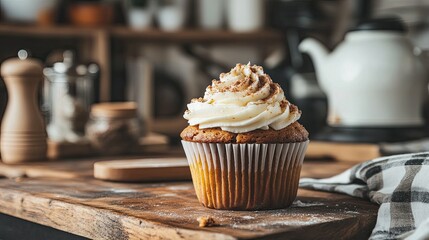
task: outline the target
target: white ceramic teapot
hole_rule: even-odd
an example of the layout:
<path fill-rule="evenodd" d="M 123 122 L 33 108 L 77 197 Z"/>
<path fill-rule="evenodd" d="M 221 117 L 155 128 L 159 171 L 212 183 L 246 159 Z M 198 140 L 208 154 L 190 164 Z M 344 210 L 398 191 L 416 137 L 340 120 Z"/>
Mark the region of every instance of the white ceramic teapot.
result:
<path fill-rule="evenodd" d="M 427 84 L 428 79 L 424 63 L 416 50 L 404 34 L 405 29 L 401 21 L 395 18 L 384 18 L 371 20 L 360 24 L 346 34 L 345 39 L 330 55 L 325 47 L 314 39 L 305 39 L 298 48 L 312 57 L 319 83 L 328 96 L 328 125 L 338 127 L 415 127 L 422 126 L 424 122 L 422 115 L 422 110 L 424 99 L 428 92 Z"/>

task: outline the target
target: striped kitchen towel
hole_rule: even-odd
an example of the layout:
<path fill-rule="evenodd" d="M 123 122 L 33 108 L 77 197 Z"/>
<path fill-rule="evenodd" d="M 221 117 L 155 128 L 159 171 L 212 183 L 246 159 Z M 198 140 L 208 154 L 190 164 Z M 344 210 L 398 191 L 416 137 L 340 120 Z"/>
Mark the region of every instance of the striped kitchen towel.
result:
<path fill-rule="evenodd" d="M 331 178 L 323 179 L 316 179 L 304 178 L 300 180 L 300 187 L 317 190 L 342 193 L 357 197 L 368 199 L 373 202 L 380 204 L 376 225 L 369 239 L 405 239 L 409 240 L 420 239 L 429 239 L 429 152 L 420 153 L 397 155 L 379 158 L 359 164 L 344 172 Z"/>

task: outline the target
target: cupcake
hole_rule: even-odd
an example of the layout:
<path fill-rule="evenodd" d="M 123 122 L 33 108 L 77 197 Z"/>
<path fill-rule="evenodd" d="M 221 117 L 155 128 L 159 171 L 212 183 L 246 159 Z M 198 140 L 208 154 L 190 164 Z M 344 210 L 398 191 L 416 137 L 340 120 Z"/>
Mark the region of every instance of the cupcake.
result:
<path fill-rule="evenodd" d="M 255 66 L 238 64 L 228 73 L 222 73 L 219 80 L 213 80 L 211 85 L 207 87 L 204 97 L 191 100 L 183 117 L 188 120 L 189 125 L 181 133 L 182 143 L 190 166 L 193 182 L 198 199 L 204 206 L 215 209 L 244 210 L 271 209 L 284 208 L 290 206 L 296 197 L 301 168 L 308 142 L 308 133 L 303 126 L 297 122 L 301 115 L 300 109 L 287 101 L 279 84 L 273 82 L 260 66 Z"/>

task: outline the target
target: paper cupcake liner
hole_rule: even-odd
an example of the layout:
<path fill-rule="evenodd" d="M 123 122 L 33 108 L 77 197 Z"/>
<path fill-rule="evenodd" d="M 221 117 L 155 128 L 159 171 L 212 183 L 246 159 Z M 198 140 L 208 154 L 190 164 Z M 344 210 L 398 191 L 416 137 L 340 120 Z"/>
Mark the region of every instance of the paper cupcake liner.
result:
<path fill-rule="evenodd" d="M 208 208 L 238 210 L 272 209 L 289 207 L 296 197 L 301 168 L 308 142 L 269 144 L 235 144 L 213 143 L 202 143 L 181 141 L 190 166 L 194 186 L 199 201 Z"/>

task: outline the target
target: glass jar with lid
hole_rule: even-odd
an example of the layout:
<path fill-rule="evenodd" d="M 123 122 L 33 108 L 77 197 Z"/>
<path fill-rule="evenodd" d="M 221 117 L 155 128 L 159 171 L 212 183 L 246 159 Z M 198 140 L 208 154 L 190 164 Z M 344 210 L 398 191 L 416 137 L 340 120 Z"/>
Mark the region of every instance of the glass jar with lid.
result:
<path fill-rule="evenodd" d="M 139 134 L 140 134 L 139 123 L 137 115 L 137 105 L 133 102 L 120 102 L 116 103 L 103 103 L 92 105 L 90 119 L 87 125 L 86 132 L 88 138 L 91 142 L 94 148 L 103 154 L 118 154 L 129 153 L 138 146 Z"/>
<path fill-rule="evenodd" d="M 63 52 L 61 61 L 55 62 L 44 69 L 45 80 L 44 87 L 44 99 L 42 107 L 44 113 L 47 121 L 47 131 L 50 140 L 57 142 L 73 142 L 84 141 L 85 128 L 89 115 L 90 106 L 94 101 L 94 82 L 96 77 L 99 72 L 99 68 L 97 64 L 93 63 L 87 65 L 76 63 L 74 55 L 72 51 L 68 50 Z"/>

